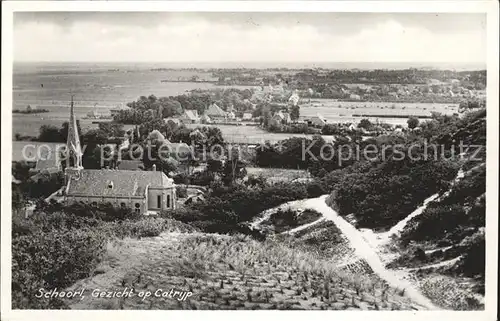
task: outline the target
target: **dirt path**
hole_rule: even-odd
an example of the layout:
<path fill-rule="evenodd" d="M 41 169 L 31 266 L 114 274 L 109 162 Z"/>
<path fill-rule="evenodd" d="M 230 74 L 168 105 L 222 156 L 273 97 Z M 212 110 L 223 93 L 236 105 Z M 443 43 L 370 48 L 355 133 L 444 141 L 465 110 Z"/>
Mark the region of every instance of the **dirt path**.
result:
<path fill-rule="evenodd" d="M 302 225 L 296 228 L 284 232 L 281 234 L 293 234 L 308 228 L 312 226 L 320 223 L 326 220 L 326 218 L 322 217 L 315 221 L 307 224 Z"/>
<path fill-rule="evenodd" d="M 438 268 L 442 267 L 451 266 L 458 262 L 462 257 L 462 255 L 452 259 L 437 263 L 418 267 L 405 269 L 405 271 L 416 271 L 429 269 Z"/>
<path fill-rule="evenodd" d="M 286 207 L 295 208 L 297 207 L 311 209 L 315 210 L 322 214 L 327 220 L 333 221 L 346 237 L 349 241 L 355 250 L 355 255 L 361 259 L 365 260 L 373 271 L 382 279 L 386 281 L 391 286 L 397 288 L 404 289 L 405 295 L 420 305 L 428 309 L 436 310 L 441 308 L 436 306 L 406 279 L 404 275 L 397 275 L 401 272 L 386 269 L 384 264 L 378 255 L 377 244 L 370 244 L 364 237 L 362 232 L 358 230 L 351 224 L 338 215 L 339 214 L 326 204 L 325 200 L 328 195 L 323 195 L 321 197 L 294 202 L 284 204 L 279 208 Z M 261 222 L 268 218 L 277 208 L 265 212 L 263 216 L 252 224 L 255 228 Z"/>
<path fill-rule="evenodd" d="M 418 303 L 429 309 L 439 309 L 426 297 L 419 292 L 411 283 L 399 276 L 393 271 L 386 269 L 385 266 L 379 257 L 375 248 L 366 241 L 363 236 L 362 233 L 340 216 L 330 207 L 325 202 L 327 195 L 324 195 L 307 204 L 313 204 L 313 209 L 323 214 L 328 219 L 333 221 L 349 240 L 355 249 L 357 255 L 368 263 L 373 271 L 380 277 L 388 282 L 393 287 L 405 289 L 406 295 Z"/>

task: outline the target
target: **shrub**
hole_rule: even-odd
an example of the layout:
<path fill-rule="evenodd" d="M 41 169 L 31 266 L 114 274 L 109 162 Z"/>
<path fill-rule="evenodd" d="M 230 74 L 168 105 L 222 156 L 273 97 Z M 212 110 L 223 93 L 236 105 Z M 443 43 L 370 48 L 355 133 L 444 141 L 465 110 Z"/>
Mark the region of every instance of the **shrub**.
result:
<path fill-rule="evenodd" d="M 47 308 L 58 306 L 58 302 L 50 299 L 40 300 L 34 297 L 35 293 L 41 288 L 47 289 L 60 288 L 65 288 L 77 280 L 89 276 L 97 265 L 104 253 L 105 245 L 105 240 L 104 236 L 90 229 L 63 229 L 58 231 L 54 230 L 47 232 L 36 232 L 29 235 L 25 235 L 14 238 L 12 242 L 12 253 L 13 257 L 12 268 L 12 276 L 13 308 L 17 309 L 24 308 Z"/>
<path fill-rule="evenodd" d="M 178 198 L 186 198 L 188 196 L 187 192 L 187 188 L 184 186 L 177 186 L 176 189 L 176 194 Z"/>

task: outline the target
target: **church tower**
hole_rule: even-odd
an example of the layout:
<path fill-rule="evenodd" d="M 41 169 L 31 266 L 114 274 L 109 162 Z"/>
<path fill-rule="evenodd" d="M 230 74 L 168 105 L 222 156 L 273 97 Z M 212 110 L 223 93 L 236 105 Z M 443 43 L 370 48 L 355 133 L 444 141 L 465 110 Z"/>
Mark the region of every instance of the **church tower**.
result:
<path fill-rule="evenodd" d="M 70 114 L 70 118 L 68 126 L 68 133 L 66 150 L 67 154 L 66 161 L 65 177 L 67 181 L 72 178 L 79 178 L 80 170 L 83 169 L 82 160 L 82 151 L 80 143 L 79 136 L 76 119 L 74 113 L 74 108 L 73 95 L 71 98 Z"/>

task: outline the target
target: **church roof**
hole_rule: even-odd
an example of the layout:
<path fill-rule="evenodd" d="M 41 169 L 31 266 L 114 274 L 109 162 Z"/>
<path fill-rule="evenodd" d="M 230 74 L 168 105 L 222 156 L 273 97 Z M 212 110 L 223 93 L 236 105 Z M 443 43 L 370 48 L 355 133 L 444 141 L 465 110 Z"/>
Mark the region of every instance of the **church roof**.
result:
<path fill-rule="evenodd" d="M 142 168 L 141 168 L 143 165 L 142 161 L 136 160 L 123 160 L 119 162 L 118 166 L 117 166 L 119 170 L 142 170 Z"/>
<path fill-rule="evenodd" d="M 161 171 L 140 171 L 118 170 L 91 170 L 81 169 L 79 179 L 73 177 L 69 183 L 69 187 L 67 193 L 68 196 L 74 195 L 97 196 L 95 197 L 143 196 L 147 186 L 160 188 L 173 187 L 173 180 L 169 178 Z"/>

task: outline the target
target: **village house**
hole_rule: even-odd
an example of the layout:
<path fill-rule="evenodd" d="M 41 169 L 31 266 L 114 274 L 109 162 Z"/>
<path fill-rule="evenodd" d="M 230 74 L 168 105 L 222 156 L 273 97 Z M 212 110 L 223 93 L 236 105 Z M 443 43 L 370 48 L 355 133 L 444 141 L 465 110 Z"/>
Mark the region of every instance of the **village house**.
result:
<path fill-rule="evenodd" d="M 253 117 L 254 116 L 250 113 L 243 113 L 242 117 L 242 121 L 252 121 Z"/>
<path fill-rule="evenodd" d="M 191 123 L 191 124 L 200 122 L 200 118 L 197 110 L 184 110 L 184 113 L 178 118 L 185 124 Z"/>
<path fill-rule="evenodd" d="M 205 112 L 204 115 L 206 115 L 209 117 L 214 121 L 226 120 L 227 118 L 227 113 L 218 106 L 218 105 L 214 103 L 212 104 L 211 104 Z"/>
<path fill-rule="evenodd" d="M 322 116 L 323 115 L 317 114 L 317 116 L 312 116 L 314 117 L 309 118 L 308 123 L 313 126 L 318 127 L 322 127 L 327 124 L 327 120 Z"/>
<path fill-rule="evenodd" d="M 130 110 L 130 107 L 126 106 L 122 106 L 124 105 L 121 106 L 117 106 L 119 107 L 110 110 L 111 117 L 114 117 L 118 115 L 121 111 Z"/>
<path fill-rule="evenodd" d="M 183 124 L 181 119 L 170 117 L 164 119 L 164 123 L 170 126 L 175 127 L 181 126 Z"/>
<path fill-rule="evenodd" d="M 291 123 L 291 118 L 289 113 L 288 112 L 280 111 L 274 114 L 269 121 L 269 125 L 274 126 L 285 125 Z"/>
<path fill-rule="evenodd" d="M 299 95 L 295 92 L 289 97 L 288 102 L 290 105 L 294 106 L 298 105 L 300 99 Z"/>
<path fill-rule="evenodd" d="M 84 169 L 82 165 L 82 153 L 72 101 L 71 105 L 67 144 L 68 156 L 66 160 L 64 197 L 64 201 L 67 205 L 80 202 L 96 205 L 100 203 L 110 203 L 117 207 L 130 208 L 136 213 L 142 215 L 155 214 L 162 210 L 175 209 L 176 199 L 176 189 L 172 179 L 168 178 L 163 172 L 155 170 L 155 165 L 151 171 L 103 169 L 97 170 Z"/>
<path fill-rule="evenodd" d="M 201 123 L 204 124 L 208 124 L 212 123 L 212 121 L 210 117 L 207 115 L 205 114 L 201 116 L 200 119 Z"/>

